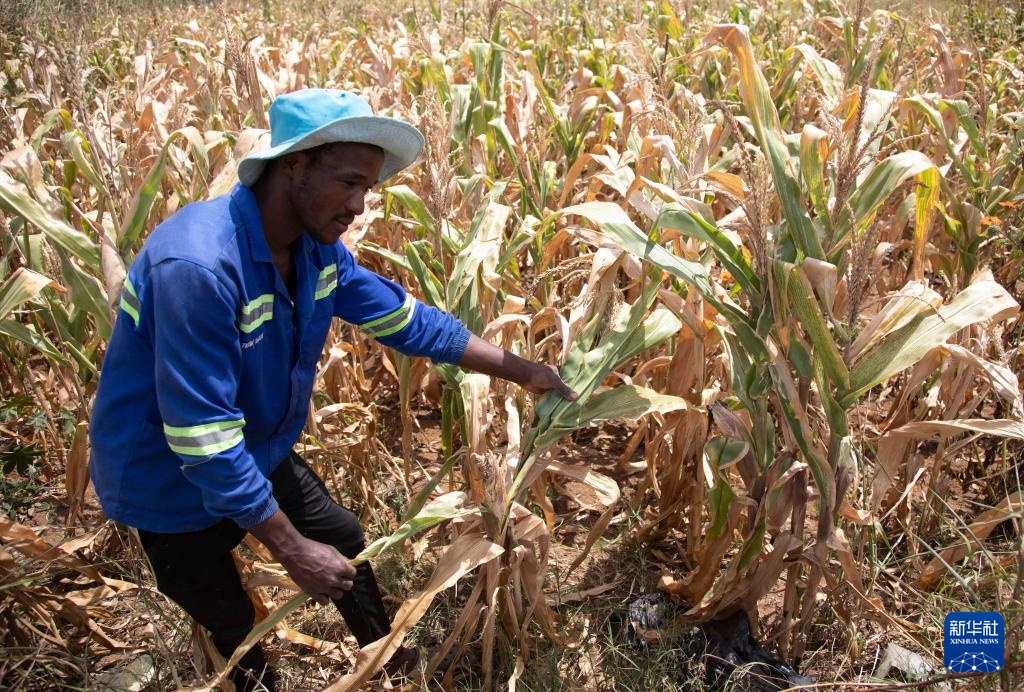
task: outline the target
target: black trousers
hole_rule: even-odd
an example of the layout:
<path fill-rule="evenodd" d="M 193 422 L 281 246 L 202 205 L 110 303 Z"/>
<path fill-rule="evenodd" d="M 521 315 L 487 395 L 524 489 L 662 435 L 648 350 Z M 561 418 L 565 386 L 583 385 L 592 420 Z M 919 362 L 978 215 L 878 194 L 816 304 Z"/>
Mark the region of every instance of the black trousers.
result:
<path fill-rule="evenodd" d="M 231 520 L 224 520 L 210 528 L 193 532 L 167 534 L 138 531 L 140 539 L 154 570 L 158 589 L 177 603 L 209 632 L 216 648 L 227 658 L 242 641 L 254 624 L 256 610 L 241 584 L 231 553 L 247 533 Z M 334 547 L 347 558 L 353 558 L 365 548 L 363 532 L 355 515 L 332 500 L 323 482 L 294 451 L 269 477 L 279 507 L 303 536 Z M 390 622 L 370 565 L 366 562 L 358 567 L 352 590 L 334 602 L 361 647 L 390 632 Z M 261 647 L 255 646 L 243 659 L 231 676 L 238 690 L 254 690 L 261 684 L 269 689 L 274 687 L 273 673 L 266 668 L 266 660 Z"/>

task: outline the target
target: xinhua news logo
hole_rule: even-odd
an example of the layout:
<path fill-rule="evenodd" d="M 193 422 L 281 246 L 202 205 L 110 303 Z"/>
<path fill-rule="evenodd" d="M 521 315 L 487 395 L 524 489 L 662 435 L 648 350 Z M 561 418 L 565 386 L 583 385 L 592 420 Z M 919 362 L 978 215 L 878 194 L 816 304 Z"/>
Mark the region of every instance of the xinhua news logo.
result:
<path fill-rule="evenodd" d="M 1004 640 L 1005 628 L 1003 616 L 994 612 L 954 612 L 946 616 L 944 626 L 944 666 L 953 673 L 989 672 L 999 671 L 1004 666 Z"/>

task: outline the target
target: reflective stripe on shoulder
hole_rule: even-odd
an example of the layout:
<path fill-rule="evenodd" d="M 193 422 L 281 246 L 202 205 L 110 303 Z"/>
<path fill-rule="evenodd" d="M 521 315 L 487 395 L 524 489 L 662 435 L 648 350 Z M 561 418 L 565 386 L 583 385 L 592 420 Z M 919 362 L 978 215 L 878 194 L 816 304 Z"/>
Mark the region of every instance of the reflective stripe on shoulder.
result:
<path fill-rule="evenodd" d="M 140 321 L 141 303 L 131 282 L 129 277 L 126 276 L 120 294 L 120 308 L 132 318 L 136 327 L 138 327 Z"/>
<path fill-rule="evenodd" d="M 416 299 L 411 295 L 407 295 L 405 303 L 398 309 L 382 317 L 366 323 L 360 324 L 359 328 L 365 331 L 373 338 L 381 338 L 396 333 L 405 327 L 413 317 L 417 303 Z"/>
<path fill-rule="evenodd" d="M 241 314 L 238 320 L 238 326 L 241 331 L 245 333 L 250 333 L 262 324 L 273 318 L 273 305 L 274 301 L 273 294 L 263 294 L 246 304 L 242 306 Z"/>
<path fill-rule="evenodd" d="M 245 419 L 223 421 L 188 427 L 176 427 L 167 425 L 163 426 L 166 439 L 170 448 L 176 453 L 189 456 L 208 456 L 234 447 L 244 440 L 242 429 L 245 424 Z"/>
<path fill-rule="evenodd" d="M 338 281 L 337 265 L 331 264 L 320 271 L 315 288 L 314 300 L 319 300 L 329 295 L 336 288 Z"/>

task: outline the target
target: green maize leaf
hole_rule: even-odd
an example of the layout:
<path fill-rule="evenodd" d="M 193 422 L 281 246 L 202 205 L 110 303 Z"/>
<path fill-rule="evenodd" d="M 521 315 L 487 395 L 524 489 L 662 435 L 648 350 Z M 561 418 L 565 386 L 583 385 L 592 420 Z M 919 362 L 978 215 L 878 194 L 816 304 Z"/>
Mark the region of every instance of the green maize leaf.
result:
<path fill-rule="evenodd" d="M 109 339 L 113 326 L 112 317 L 106 294 L 99 280 L 95 277 L 84 272 L 58 248 L 57 253 L 60 259 L 62 269 L 62 273 L 68 287 L 72 303 L 78 308 L 93 316 L 100 336 L 104 339 Z"/>
<path fill-rule="evenodd" d="M 918 200 L 918 213 L 929 219 L 931 212 L 935 207 L 939 175 L 934 163 L 925 155 L 912 149 L 895 154 L 874 167 L 849 200 L 849 205 L 853 212 L 853 219 L 845 210 L 840 214 L 837 230 L 837 245 L 848 237 L 852 231 L 864 228 L 870 224 L 882 203 L 901 185 L 912 178 L 916 178 L 919 184 L 915 193 Z"/>
<path fill-rule="evenodd" d="M 827 133 L 811 124 L 806 124 L 802 130 L 800 142 L 800 169 L 804 187 L 820 222 L 828 231 L 829 238 L 832 234 L 831 217 L 828 206 L 828 195 L 824 180 L 824 168 L 827 161 L 829 148 Z"/>
<path fill-rule="evenodd" d="M 912 96 L 903 100 L 906 104 L 919 111 L 929 120 L 937 136 L 941 137 L 945 145 L 948 154 L 967 182 L 970 188 L 977 187 L 979 183 L 974 172 L 968 163 L 957 151 L 955 144 L 946 132 L 945 124 L 942 116 L 938 109 L 922 96 Z"/>
<path fill-rule="evenodd" d="M 988 152 L 979 132 L 969 105 L 966 101 L 955 99 L 940 99 L 938 102 L 939 110 L 952 113 L 958 123 L 967 135 L 971 147 L 975 156 L 984 161 L 988 159 Z"/>
<path fill-rule="evenodd" d="M 680 258 L 652 240 L 635 225 L 623 209 L 616 204 L 608 202 L 588 202 L 565 208 L 551 216 L 548 220 L 561 215 L 572 214 L 584 217 L 599 227 L 602 232 L 617 243 L 625 250 L 636 257 L 647 261 L 690 284 L 711 304 L 721 311 L 725 310 L 713 290 L 705 267 L 699 263 Z"/>
<path fill-rule="evenodd" d="M 668 228 L 702 241 L 708 245 L 752 301 L 760 303 L 761 291 L 760 281 L 738 247 L 734 245 L 730 239 L 713 225 L 694 213 L 675 204 L 669 204 L 664 207 L 658 217 L 656 225 L 661 228 Z"/>
<path fill-rule="evenodd" d="M 372 242 L 363 240 L 359 244 L 359 248 L 371 254 L 381 257 L 395 266 L 410 272 L 414 270 L 406 257 L 389 249 Z"/>
<path fill-rule="evenodd" d="M 933 313 L 915 316 L 909 323 L 892 333 L 873 351 L 866 355 L 850 374 L 851 390 L 839 403 L 846 409 L 865 392 L 903 370 L 915 364 L 931 350 L 964 327 L 1019 311 L 1019 305 L 1001 285 L 994 281 L 986 280 L 974 283 Z"/>
<path fill-rule="evenodd" d="M 132 247 L 140 236 L 160 189 L 171 145 L 180 137 L 184 137 L 191 146 L 194 158 L 200 170 L 199 174 L 204 181 L 208 175 L 208 161 L 206 148 L 201 136 L 195 127 L 189 126 L 172 132 L 164 143 L 157 158 L 136 194 L 130 211 L 119 233 L 119 247 L 122 252 Z"/>
<path fill-rule="evenodd" d="M 6 318 L 12 310 L 23 303 L 35 299 L 47 286 L 60 287 L 52 279 L 40 273 L 21 267 L 14 272 L 0 287 L 0 319 Z"/>
<path fill-rule="evenodd" d="M 822 406 L 829 424 L 829 439 L 833 440 L 838 435 L 846 435 L 848 426 L 845 409 L 840 406 L 833 395 L 831 384 L 836 384 L 828 370 L 825 359 L 820 357 L 813 360 L 814 376 Z M 842 395 L 843 389 L 838 394 Z"/>
<path fill-rule="evenodd" d="M 705 39 L 706 44 L 723 43 L 729 50 L 736 62 L 740 76 L 739 83 L 740 95 L 762 150 L 770 165 L 781 207 L 796 246 L 804 255 L 824 259 L 824 253 L 815 230 L 803 208 L 799 183 L 793 170 L 776 108 L 771 96 L 769 87 L 756 60 L 750 38 L 748 29 L 744 26 L 732 24 L 720 24 L 715 26 Z"/>
<path fill-rule="evenodd" d="M 49 339 L 39 333 L 32 327 L 13 320 L 7 320 L 0 320 L 0 335 L 4 335 L 24 343 L 37 350 L 50 360 L 65 365 L 71 364 Z"/>
<path fill-rule="evenodd" d="M 89 157 L 92 153 L 86 154 L 86 146 L 83 135 L 76 131 L 63 134 L 61 138 L 65 147 L 71 154 L 73 159 L 79 170 L 98 193 L 109 199 L 109 193 L 106 187 Z"/>
<path fill-rule="evenodd" d="M 568 431 L 579 407 L 583 406 L 596 388 L 615 367 L 635 354 L 658 345 L 678 331 L 682 324 L 666 309 L 655 310 L 646 321 L 642 319 L 660 289 L 660 283 L 650 281 L 642 296 L 626 309 L 619 312 L 610 331 L 606 333 L 595 348 L 590 348 L 594 335 L 601 326 L 600 310 L 576 338 L 560 371 L 563 380 L 580 396 L 576 402 L 569 401 L 552 391 L 541 397 L 535 408 L 535 420 L 524 437 L 521 455 L 525 460 L 518 470 L 509 492 L 506 513 L 518 496 L 523 481 L 540 453 L 565 432 L 547 434 L 551 430 Z"/>
<path fill-rule="evenodd" d="M 794 51 L 799 52 L 810 68 L 824 95 L 830 102 L 837 102 L 842 97 L 844 89 L 843 77 L 840 68 L 835 63 L 820 56 L 814 47 L 807 44 L 799 44 L 786 50 L 787 55 Z"/>
<path fill-rule="evenodd" d="M 644 321 L 643 317 L 660 287 L 654 282 L 650 282 L 643 298 L 636 301 L 628 310 L 620 312 L 609 333 L 602 337 L 597 346 L 587 351 L 572 349 L 563 369 L 566 383 L 583 398 L 588 397 L 615 367 L 638 353 L 656 346 L 677 332 L 682 324 L 669 310 L 662 308 L 656 310 Z"/>
<path fill-rule="evenodd" d="M 724 437 L 713 437 L 705 444 L 704 451 L 705 459 L 711 466 L 712 470 L 719 470 L 727 468 L 737 463 L 750 452 L 750 444 L 743 440 L 731 440 Z"/>
<path fill-rule="evenodd" d="M 524 248 L 536 239 L 536 231 L 539 221 L 536 216 L 528 215 L 523 221 L 522 225 L 514 232 L 510 240 L 506 243 L 504 251 L 498 261 L 497 266 L 501 268 L 507 268 L 511 271 L 515 271 L 517 268 L 513 260 L 519 253 Z"/>
<path fill-rule="evenodd" d="M 515 150 L 514 141 L 510 131 L 508 129 L 503 117 L 499 117 L 491 120 L 488 124 L 493 131 L 496 141 L 502 148 L 512 163 L 514 168 L 518 169 L 519 165 L 519 160 Z"/>
<path fill-rule="evenodd" d="M 930 313 L 941 306 L 943 302 L 941 296 L 922 281 L 910 281 L 894 295 L 889 300 L 883 308 L 861 332 L 848 350 L 848 357 L 851 363 L 855 363 L 862 353 L 868 352 L 884 337 L 904 326 L 920 313 L 926 312 Z"/>
<path fill-rule="evenodd" d="M 447 304 L 444 297 L 444 289 L 440 281 L 429 268 L 421 255 L 421 251 L 418 243 L 407 243 L 405 249 L 410 269 L 416 277 L 426 302 L 433 307 L 443 310 L 447 310 Z"/>
<path fill-rule="evenodd" d="M 751 411 L 756 410 L 752 396 L 747 387 L 747 373 L 754 368 L 748 352 L 743 346 L 743 341 L 734 333 L 728 331 L 724 326 L 716 325 L 716 329 L 720 335 L 729 355 L 727 365 L 732 388 L 734 393 L 746 409 Z"/>
<path fill-rule="evenodd" d="M 386 197 L 385 202 L 385 218 L 390 216 L 393 202 L 397 201 L 409 212 L 418 223 L 432 235 L 436 233 L 435 224 L 422 199 L 406 185 L 398 185 L 385 188 Z"/>
<path fill-rule="evenodd" d="M 65 130 L 69 131 L 73 129 L 74 124 L 70 114 L 65 108 L 55 108 L 46 113 L 40 124 L 33 132 L 29 140 L 29 145 L 35 152 L 39 152 L 43 139 L 57 125 L 58 120 L 62 121 Z"/>
<path fill-rule="evenodd" d="M 76 309 L 70 312 L 65 307 L 63 303 L 55 298 L 44 294 L 47 304 L 47 309 L 39 313 L 40 318 L 59 336 L 62 348 L 71 355 L 81 368 L 83 374 L 90 375 L 97 374 L 97 369 L 91 358 L 82 349 L 94 352 L 95 346 L 100 337 L 95 337 L 92 349 L 84 343 L 87 337 L 86 328 L 87 312 Z"/>
<path fill-rule="evenodd" d="M 776 271 L 781 273 L 779 279 L 783 286 L 790 307 L 809 337 L 815 349 L 815 359 L 823 364 L 830 380 L 844 393 L 850 386 L 850 374 L 839 350 L 832 337 L 810 283 L 801 268 L 787 263 L 776 262 Z"/>
<path fill-rule="evenodd" d="M 662 413 L 685 409 L 690 406 L 686 400 L 679 397 L 657 393 L 651 390 L 633 385 L 623 385 L 594 395 L 581 405 L 577 402 L 570 402 L 568 406 L 553 419 L 551 426 L 537 438 L 536 447 L 544 448 L 552 444 L 564 435 L 576 430 L 595 426 L 607 421 L 616 420 L 633 420 L 648 414 L 657 412 Z"/>
<path fill-rule="evenodd" d="M 175 132 L 168 138 L 168 142 L 176 135 L 185 138 L 189 144 L 193 155 L 194 162 L 198 170 L 192 173 L 193 187 L 192 193 L 193 199 L 202 199 L 209 190 L 209 152 L 202 135 L 196 127 L 188 126 Z M 186 177 L 183 173 L 182 178 Z"/>
<path fill-rule="evenodd" d="M 416 516 L 422 509 L 430 499 L 431 494 L 438 484 L 445 476 L 449 474 L 457 460 L 461 458 L 461 454 L 456 454 L 449 457 L 416 495 L 411 502 L 408 509 L 402 519 L 403 524 Z"/>
<path fill-rule="evenodd" d="M 882 139 L 881 135 L 884 131 L 881 121 L 883 117 L 891 117 L 891 107 L 898 96 L 895 92 L 878 89 L 867 89 L 866 101 L 861 118 L 861 130 L 855 134 L 858 145 L 863 145 L 866 139 L 874 133 L 874 138 L 868 143 L 867 152 L 877 154 L 881 146 Z M 847 124 L 852 127 L 856 119 L 860 97 L 860 89 L 851 92 L 842 105 L 846 107 L 845 116 Z"/>
<path fill-rule="evenodd" d="M 481 207 L 475 215 L 463 247 L 455 258 L 455 263 L 448 284 L 448 302 L 453 305 L 460 301 L 467 291 L 475 288 L 479 275 L 483 272 L 495 274 L 502 243 L 505 224 L 512 211 L 511 207 L 492 202 Z M 473 298 L 468 307 L 478 314 L 479 308 L 474 289 Z"/>
<path fill-rule="evenodd" d="M 18 218 L 12 222 L 11 244 L 1 249 L 3 254 L 0 258 L 0 271 L 10 271 L 10 261 L 16 257 L 12 250 L 16 247 L 24 262 L 25 266 L 39 272 L 45 271 L 43 251 L 46 236 L 40 233 L 34 233 L 24 234 L 16 230 L 14 226 L 24 226 L 22 219 Z"/>
<path fill-rule="evenodd" d="M 708 502 L 712 517 L 712 522 L 707 533 L 707 539 L 713 540 L 721 535 L 727 523 L 731 506 L 736 497 L 735 493 L 727 482 L 720 478 L 710 492 L 708 498 Z"/>
<path fill-rule="evenodd" d="M 453 121 L 452 134 L 452 139 L 464 147 L 469 147 L 469 141 L 472 137 L 472 129 L 470 117 L 470 105 L 472 98 L 470 84 L 453 84 L 450 91 L 451 103 L 450 110 Z"/>
<path fill-rule="evenodd" d="M 652 312 L 639 328 L 634 331 L 626 340 L 619 349 L 611 367 L 612 370 L 629 359 L 662 343 L 677 333 L 681 327 L 681 321 L 668 309 L 659 307 Z"/>
<path fill-rule="evenodd" d="M 739 556 L 736 559 L 736 569 L 737 573 L 743 573 L 761 554 L 766 533 L 766 523 L 762 512 L 758 518 L 757 523 L 752 532 L 741 548 Z"/>
<path fill-rule="evenodd" d="M 426 504 L 411 518 L 407 520 L 390 536 L 379 538 L 365 548 L 351 563 L 355 566 L 376 557 L 414 535 L 455 517 L 471 514 L 480 511 L 475 507 L 465 507 L 466 495 L 460 491 L 453 491 L 440 496 Z"/>
<path fill-rule="evenodd" d="M 65 249 L 82 262 L 95 274 L 101 274 L 100 252 L 97 245 L 85 234 L 73 228 L 65 221 L 49 212 L 18 185 L 5 175 L 0 175 L 0 206 L 6 211 L 25 220 L 40 229 L 52 243 Z"/>
<path fill-rule="evenodd" d="M 827 462 L 812 445 L 814 441 L 812 437 L 813 433 L 806 413 L 799 401 L 799 396 L 788 365 L 779 354 L 769 368 L 778 396 L 778 403 L 795 440 L 811 470 L 812 474 L 821 494 L 824 507 L 831 507 L 834 482 L 834 474 Z"/>

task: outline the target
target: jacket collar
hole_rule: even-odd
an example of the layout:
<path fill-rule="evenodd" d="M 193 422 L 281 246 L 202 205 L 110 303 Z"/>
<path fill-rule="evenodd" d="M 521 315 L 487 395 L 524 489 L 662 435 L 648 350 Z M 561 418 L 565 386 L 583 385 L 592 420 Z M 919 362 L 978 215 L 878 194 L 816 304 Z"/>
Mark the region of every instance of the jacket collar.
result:
<path fill-rule="evenodd" d="M 250 252 L 255 262 L 272 262 L 271 254 L 264 234 L 261 216 L 253 191 L 247 186 L 237 183 L 230 193 L 231 201 L 239 211 L 244 229 L 246 233 Z"/>

